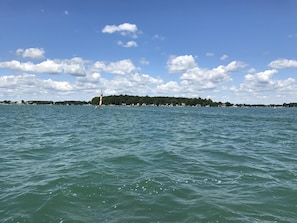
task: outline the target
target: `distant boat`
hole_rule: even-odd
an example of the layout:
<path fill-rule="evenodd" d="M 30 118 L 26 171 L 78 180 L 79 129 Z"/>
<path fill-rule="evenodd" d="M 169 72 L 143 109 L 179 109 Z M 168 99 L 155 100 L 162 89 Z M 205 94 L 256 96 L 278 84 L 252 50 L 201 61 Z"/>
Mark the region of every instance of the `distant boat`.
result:
<path fill-rule="evenodd" d="M 103 94 L 102 90 L 101 90 L 99 98 L 99 102 L 97 106 L 96 107 L 96 108 L 100 108 L 102 106 L 102 102 Z"/>

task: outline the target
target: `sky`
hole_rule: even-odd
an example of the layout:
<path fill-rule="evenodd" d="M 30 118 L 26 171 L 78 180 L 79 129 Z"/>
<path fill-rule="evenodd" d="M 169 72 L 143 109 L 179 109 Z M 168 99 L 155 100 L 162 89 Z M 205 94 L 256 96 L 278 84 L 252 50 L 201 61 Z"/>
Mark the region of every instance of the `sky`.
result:
<path fill-rule="evenodd" d="M 154 0 L 5 0 L 0 1 L 0 100 L 20 101 L 25 100 L 50 100 L 54 101 L 71 100 L 89 101 L 103 91 L 104 95 L 121 95 L 192 97 L 209 98 L 217 102 L 223 102 L 257 104 L 279 104 L 297 102 L 297 1 L 293 0 L 175 0 L 168 1 Z"/>

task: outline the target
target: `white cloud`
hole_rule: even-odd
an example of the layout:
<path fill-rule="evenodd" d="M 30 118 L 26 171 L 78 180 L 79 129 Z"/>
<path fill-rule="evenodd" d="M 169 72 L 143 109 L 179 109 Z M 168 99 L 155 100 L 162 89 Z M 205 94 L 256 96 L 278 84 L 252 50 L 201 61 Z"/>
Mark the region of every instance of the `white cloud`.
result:
<path fill-rule="evenodd" d="M 68 16 L 69 15 L 69 11 L 67 10 L 65 10 L 64 13 L 64 15 Z"/>
<path fill-rule="evenodd" d="M 237 72 L 248 65 L 239 61 L 233 61 L 226 64 L 208 68 L 199 67 L 193 55 L 184 55 L 180 56 L 173 56 L 169 58 L 167 63 L 168 73 L 176 73 L 171 80 L 166 80 L 147 74 L 142 74 L 140 68 L 136 67 L 130 59 L 126 59 L 112 62 L 102 61 L 88 61 L 78 57 L 67 59 L 62 59 L 44 60 L 39 63 L 27 62 L 21 62 L 16 60 L 0 62 L 0 68 L 6 68 L 20 71 L 13 75 L 0 75 L 0 98 L 4 99 L 21 100 L 31 100 L 35 99 L 46 100 L 89 100 L 97 94 L 102 88 L 105 95 L 112 94 L 153 95 L 162 95 L 194 97 L 204 97 L 211 95 L 213 100 L 218 101 L 222 101 L 227 100 L 233 103 L 263 103 L 270 102 L 281 103 L 295 100 L 297 93 L 297 87 L 295 78 L 289 78 L 282 80 L 275 78 L 279 70 L 275 69 L 258 72 L 254 69 L 249 69 L 249 73 L 245 75 L 242 83 L 238 83 L 232 82 L 232 87 L 226 83 L 232 80 L 232 73 Z M 296 65 L 290 61 L 284 60 L 280 62 L 272 64 L 278 68 L 283 67 L 292 67 Z M 61 80 L 64 76 L 60 76 L 54 75 L 49 79 L 47 75 L 38 75 L 41 74 L 69 74 L 75 77 Z M 137 62 L 144 64 L 150 63 L 144 58 Z M 25 50 L 18 49 L 19 56 L 23 54 Z"/>
<path fill-rule="evenodd" d="M 162 92 L 160 93 L 176 92 L 174 93 L 179 92 L 182 90 L 182 89 L 177 82 L 171 81 L 168 82 L 164 84 L 161 84 L 157 86 L 157 91 Z"/>
<path fill-rule="evenodd" d="M 118 41 L 117 44 L 126 48 L 135 47 L 137 47 L 137 43 L 134 41 L 128 41 L 125 45 L 122 41 Z"/>
<path fill-rule="evenodd" d="M 102 61 L 96 61 L 93 66 L 93 69 L 96 71 L 100 71 L 104 70 L 106 66 L 104 62 Z"/>
<path fill-rule="evenodd" d="M 163 83 L 163 81 L 161 79 L 152 77 L 146 74 L 142 74 L 136 73 L 132 75 L 132 77 L 133 81 L 137 83 L 138 84 L 139 84 L 143 86 L 148 85 L 154 84 L 152 85 L 159 84 Z"/>
<path fill-rule="evenodd" d="M 161 79 L 153 77 L 149 75 L 145 74 L 139 74 L 140 69 L 133 64 L 131 60 L 127 59 L 126 60 L 122 60 L 114 62 L 107 63 L 102 61 L 98 61 L 94 63 L 93 70 L 99 72 L 97 73 L 103 72 L 117 75 L 115 76 L 107 76 L 113 79 L 105 79 L 101 77 L 97 76 L 97 79 L 88 75 L 85 77 L 79 79 L 86 81 L 86 79 L 91 80 L 94 84 L 97 80 L 97 83 L 101 83 L 101 86 L 105 86 L 108 93 L 113 94 L 131 94 L 135 95 L 153 93 L 156 86 L 163 83 Z"/>
<path fill-rule="evenodd" d="M 25 50 L 20 48 L 16 50 L 16 55 L 21 56 L 22 56 L 22 55 L 24 51 Z"/>
<path fill-rule="evenodd" d="M 16 54 L 23 57 L 24 58 L 39 59 L 43 59 L 44 57 L 45 52 L 44 49 L 40 48 L 33 48 L 23 49 L 19 48 L 18 50 L 17 48 Z"/>
<path fill-rule="evenodd" d="M 62 73 L 62 64 L 56 62 L 56 61 L 51 60 L 47 60 L 37 64 L 31 64 L 31 69 L 25 71 L 27 71 L 39 73 L 46 73 L 55 74 Z M 25 64 L 24 64 L 25 66 L 27 65 Z"/>
<path fill-rule="evenodd" d="M 229 74 L 235 72 L 240 69 L 245 67 L 246 65 L 245 63 L 238 61 L 233 61 L 227 65 L 221 65 L 215 68 L 211 69 L 205 69 L 198 67 L 193 56 L 189 55 L 184 56 L 172 57 L 167 62 L 168 69 L 170 73 L 181 73 L 180 77 L 182 86 L 189 90 L 193 91 L 201 89 L 214 89 L 217 85 L 232 80 Z"/>
<path fill-rule="evenodd" d="M 109 63 L 105 68 L 104 71 L 110 73 L 115 74 L 119 74 L 123 75 L 125 74 L 129 74 L 138 70 L 134 65 L 131 60 L 127 59 L 125 60 L 123 60 L 116 62 Z"/>
<path fill-rule="evenodd" d="M 57 74 L 62 72 L 62 68 L 60 64 L 58 64 L 51 60 L 47 60 L 42 62 L 38 64 L 33 64 L 32 62 L 28 62 L 22 63 L 18 61 L 14 60 L 10 61 L 4 62 L 0 62 L 0 68 L 7 68 L 15 70 L 19 70 L 25 72 L 47 73 L 53 74 Z"/>
<path fill-rule="evenodd" d="M 160 79 L 152 77 L 146 74 L 132 73 L 131 74 L 125 75 L 119 75 L 115 76 L 110 80 L 104 79 L 104 81 L 101 80 L 102 85 L 106 87 L 106 92 L 110 94 L 127 94 L 140 95 L 144 94 L 155 93 L 155 90 L 156 86 L 163 83 L 164 82 Z"/>
<path fill-rule="evenodd" d="M 123 60 L 122 60 L 115 62 L 105 63 L 101 61 L 98 61 L 94 63 L 93 69 L 96 71 L 102 71 L 107 73 L 124 75 L 126 74 L 130 74 L 139 70 L 139 68 L 135 67 L 131 60 L 127 59 Z"/>
<path fill-rule="evenodd" d="M 225 54 L 221 56 L 220 59 L 220 60 L 224 60 L 223 61 L 227 59 L 228 59 L 228 55 Z"/>
<path fill-rule="evenodd" d="M 1 94 L 8 98 L 13 98 L 14 100 L 19 99 L 33 100 L 34 98 L 38 99 L 43 98 L 43 100 L 52 100 L 62 95 L 69 94 L 74 89 L 72 85 L 68 82 L 64 81 L 55 81 L 50 79 L 44 80 L 39 78 L 33 74 L 23 74 L 19 75 L 0 76 L 0 88 L 9 89 L 9 91 L 0 91 L 0 95 Z"/>
<path fill-rule="evenodd" d="M 263 83 L 268 83 L 273 74 L 277 73 L 279 71 L 275 70 L 265 70 L 267 71 L 256 73 L 258 74 L 251 75 L 253 74 L 248 74 L 245 76 L 245 80 L 252 81 L 257 81 Z"/>
<path fill-rule="evenodd" d="M 130 36 L 134 38 L 137 38 L 137 33 L 138 29 L 136 25 L 134 24 L 126 23 L 124 23 L 117 26 L 115 25 L 107 25 L 102 29 L 102 33 L 107 33 L 111 34 L 117 32 L 124 36 Z"/>
<path fill-rule="evenodd" d="M 85 75 L 87 76 L 82 76 L 77 78 L 78 83 L 79 82 L 88 83 L 97 83 L 101 82 L 102 78 L 100 73 L 96 72 L 90 72 Z"/>
<path fill-rule="evenodd" d="M 256 69 L 254 68 L 250 68 L 248 71 L 248 73 L 255 73 L 256 71 Z"/>
<path fill-rule="evenodd" d="M 183 56 L 173 56 L 168 60 L 167 65 L 168 69 L 170 73 L 180 73 L 188 70 L 197 66 L 194 57 L 191 55 L 185 55 Z"/>
<path fill-rule="evenodd" d="M 77 76 L 82 76 L 86 75 L 86 65 L 87 61 L 85 61 L 81 58 L 77 57 L 73 57 L 75 58 L 62 60 L 56 62 L 61 63 L 63 70 L 63 72 L 69 74 Z"/>
<path fill-rule="evenodd" d="M 279 59 L 272 61 L 268 66 L 274 69 L 275 69 L 292 68 L 297 67 L 297 60 L 282 59 Z"/>
<path fill-rule="evenodd" d="M 85 75 L 85 61 L 84 61 L 80 58 L 71 58 L 73 59 L 57 60 L 46 60 L 41 62 L 37 64 L 35 64 L 31 62 L 26 62 L 22 63 L 18 61 L 15 60 L 3 62 L 0 62 L 0 68 L 7 68 L 20 71 L 27 72 L 41 73 L 56 74 L 65 73 L 73 75 Z"/>
<path fill-rule="evenodd" d="M 218 67 L 223 67 L 221 68 L 225 71 L 223 72 L 234 72 L 238 70 L 247 66 L 248 65 L 243 62 L 239 61 L 234 61 L 230 62 L 227 66 L 222 66 L 222 65 Z"/>
<path fill-rule="evenodd" d="M 45 88 L 48 89 L 54 90 L 55 92 L 58 91 L 69 91 L 73 90 L 73 88 L 69 82 L 63 81 L 54 81 L 50 79 L 46 80 L 44 80 L 43 83 Z"/>
<path fill-rule="evenodd" d="M 285 80 L 277 80 L 272 78 L 274 74 L 278 73 L 278 71 L 274 69 L 272 70 L 268 70 L 261 72 L 260 72 L 253 74 L 247 74 L 244 78 L 244 82 L 240 85 L 240 89 L 249 92 L 256 92 L 271 91 L 275 91 L 287 89 L 292 89 L 293 86 L 292 86 L 295 81 L 295 79 L 291 78 L 289 78 Z"/>
<path fill-rule="evenodd" d="M 249 73 L 245 76 L 243 81 L 238 88 L 234 86 L 229 90 L 233 93 L 232 100 L 241 103 L 248 103 L 253 104 L 258 103 L 263 104 L 273 104 L 277 103 L 281 104 L 285 102 L 291 102 L 296 100 L 297 89 L 296 80 L 292 78 L 289 78 L 282 80 L 274 78 L 272 77 L 279 72 L 275 69 L 270 70 L 266 70 L 262 72 L 253 73 L 253 74 Z"/>
<path fill-rule="evenodd" d="M 96 87 L 105 89 L 106 94 L 131 94 L 135 95 L 153 93 L 156 86 L 163 83 L 162 79 L 153 77 L 147 74 L 143 74 L 139 73 L 140 69 L 134 66 L 131 60 L 127 59 L 118 61 L 106 63 L 108 62 L 99 61 L 95 62 L 93 66 L 90 67 L 90 71 L 93 73 L 87 73 L 86 77 L 81 77 L 77 78 L 77 85 L 84 86 L 88 83 L 97 84 Z M 102 72 L 115 75 L 109 75 L 104 78 L 100 73 Z M 92 85 L 90 88 L 94 87 L 96 85 Z"/>

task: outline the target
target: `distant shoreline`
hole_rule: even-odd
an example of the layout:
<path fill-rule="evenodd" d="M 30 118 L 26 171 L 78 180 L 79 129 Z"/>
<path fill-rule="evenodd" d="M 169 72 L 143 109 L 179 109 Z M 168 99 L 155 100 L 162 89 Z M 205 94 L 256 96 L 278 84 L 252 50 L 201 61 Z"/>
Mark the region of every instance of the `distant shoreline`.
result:
<path fill-rule="evenodd" d="M 229 102 L 221 103 L 223 102 L 214 102 L 210 99 L 194 98 L 172 97 L 164 97 L 162 96 L 158 97 L 140 96 L 118 95 L 113 95 L 109 96 L 103 96 L 103 105 L 106 106 L 150 106 L 183 107 L 297 107 L 297 102 L 290 103 L 276 104 L 239 104 L 233 104 Z M 98 105 L 99 101 L 99 97 L 95 97 L 90 101 L 78 101 L 74 100 L 56 101 L 39 100 L 19 101 L 12 101 L 8 100 L 0 101 L 0 105 L 90 105 Z"/>

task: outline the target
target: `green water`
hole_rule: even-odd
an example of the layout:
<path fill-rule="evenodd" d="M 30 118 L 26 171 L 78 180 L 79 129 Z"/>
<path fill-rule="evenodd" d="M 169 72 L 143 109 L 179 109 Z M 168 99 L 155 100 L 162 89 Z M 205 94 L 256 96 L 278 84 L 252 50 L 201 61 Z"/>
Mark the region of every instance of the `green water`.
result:
<path fill-rule="evenodd" d="M 155 107 L 104 107 L 98 110 L 90 106 L 0 106 L 0 222 L 154 222 L 297 222 L 297 108 L 221 108 Z"/>

